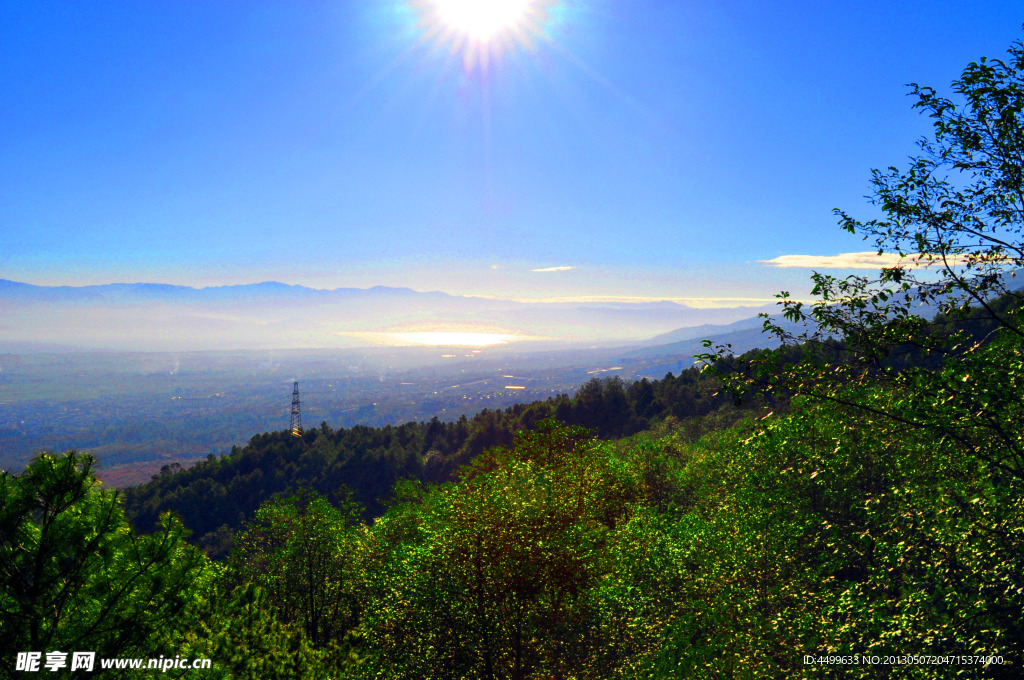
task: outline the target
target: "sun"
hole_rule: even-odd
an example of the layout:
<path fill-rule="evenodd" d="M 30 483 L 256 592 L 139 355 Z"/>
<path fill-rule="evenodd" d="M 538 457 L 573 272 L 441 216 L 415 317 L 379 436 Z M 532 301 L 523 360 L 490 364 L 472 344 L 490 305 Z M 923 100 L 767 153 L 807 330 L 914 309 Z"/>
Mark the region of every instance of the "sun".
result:
<path fill-rule="evenodd" d="M 412 6 L 417 9 L 424 34 L 424 39 L 446 49 L 453 55 L 461 53 L 466 70 L 477 68 L 486 69 L 490 61 L 517 46 L 532 50 L 537 40 L 543 38 L 544 25 L 554 0 L 413 0 Z"/>
<path fill-rule="evenodd" d="M 503 29 L 514 30 L 519 22 L 523 20 L 531 3 L 527 0 L 434 0 L 439 18 L 454 30 L 464 33 L 472 39 L 482 42 L 487 42 Z"/>

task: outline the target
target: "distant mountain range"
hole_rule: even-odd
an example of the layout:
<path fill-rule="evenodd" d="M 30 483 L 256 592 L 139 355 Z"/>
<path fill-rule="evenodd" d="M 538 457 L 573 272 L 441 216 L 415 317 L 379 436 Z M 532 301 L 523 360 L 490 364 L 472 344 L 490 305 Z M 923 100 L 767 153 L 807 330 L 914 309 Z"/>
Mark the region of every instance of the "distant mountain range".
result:
<path fill-rule="evenodd" d="M 323 302 L 361 296 L 397 296 L 410 294 L 437 297 L 452 297 L 440 292 L 418 293 L 410 289 L 378 286 L 366 289 L 342 288 L 331 290 L 315 289 L 272 281 L 250 284 L 198 288 L 160 283 L 123 283 L 85 286 L 41 286 L 0 279 L 0 302 L 64 303 L 147 304 L 158 302 L 205 304 L 229 304 L 278 301 L 310 301 Z"/>
<path fill-rule="evenodd" d="M 151 283 L 81 286 L 39 286 L 0 279 L 0 351 L 12 352 L 84 349 L 165 351 L 373 346 L 390 339 L 394 333 L 452 331 L 498 333 L 526 341 L 535 348 L 575 345 L 625 345 L 648 340 L 660 344 L 696 337 L 712 330 L 735 331 L 726 325 L 752 317 L 775 306 L 702 309 L 671 302 L 642 302 L 530 303 L 379 286 L 366 289 L 350 288 L 323 290 L 275 282 L 201 288 Z"/>

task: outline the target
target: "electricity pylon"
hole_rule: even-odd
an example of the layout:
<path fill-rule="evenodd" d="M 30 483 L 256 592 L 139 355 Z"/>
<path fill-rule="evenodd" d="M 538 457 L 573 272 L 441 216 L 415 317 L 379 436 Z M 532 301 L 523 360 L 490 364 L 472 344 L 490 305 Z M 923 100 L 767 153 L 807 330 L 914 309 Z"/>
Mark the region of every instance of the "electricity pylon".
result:
<path fill-rule="evenodd" d="M 293 394 L 291 408 L 291 423 L 290 430 L 292 435 L 298 437 L 302 435 L 302 430 L 300 410 L 300 403 L 298 381 L 295 381 L 293 385 Z"/>

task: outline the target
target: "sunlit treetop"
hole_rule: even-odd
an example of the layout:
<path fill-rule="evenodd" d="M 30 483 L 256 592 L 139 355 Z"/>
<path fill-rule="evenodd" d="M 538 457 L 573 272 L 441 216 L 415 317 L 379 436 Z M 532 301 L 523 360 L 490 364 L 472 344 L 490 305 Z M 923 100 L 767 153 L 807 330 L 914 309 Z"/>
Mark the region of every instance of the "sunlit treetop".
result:
<path fill-rule="evenodd" d="M 484 70 L 491 59 L 517 46 L 532 50 L 536 40 L 541 37 L 553 0 L 413 0 L 412 5 L 418 12 L 426 40 L 447 48 L 452 54 L 461 53 L 466 70 L 478 67 Z"/>

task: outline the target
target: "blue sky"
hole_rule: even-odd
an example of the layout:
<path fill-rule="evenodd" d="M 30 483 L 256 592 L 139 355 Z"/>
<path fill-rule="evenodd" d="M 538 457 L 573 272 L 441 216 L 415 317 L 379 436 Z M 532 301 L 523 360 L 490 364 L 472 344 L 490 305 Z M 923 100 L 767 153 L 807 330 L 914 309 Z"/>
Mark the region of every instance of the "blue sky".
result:
<path fill-rule="evenodd" d="M 772 267 L 761 261 L 788 255 L 832 256 L 871 249 L 837 228 L 831 210 L 837 206 L 868 218 L 869 169 L 902 163 L 929 126 L 906 95 L 909 81 L 945 88 L 970 60 L 1000 55 L 1022 34 L 1020 2 L 656 2 L 644 0 L 552 3 L 533 48 L 514 45 L 481 67 L 440 41 L 426 40 L 422 8 L 392 0 L 316 2 L 204 2 L 5 3 L 0 10 L 0 277 L 44 285 L 152 281 L 202 286 L 275 280 L 321 288 L 384 285 L 522 299 L 671 299 L 716 305 L 771 298 L 777 290 L 806 291 L 808 267 Z"/>

